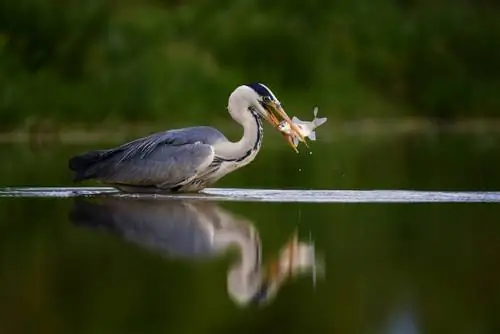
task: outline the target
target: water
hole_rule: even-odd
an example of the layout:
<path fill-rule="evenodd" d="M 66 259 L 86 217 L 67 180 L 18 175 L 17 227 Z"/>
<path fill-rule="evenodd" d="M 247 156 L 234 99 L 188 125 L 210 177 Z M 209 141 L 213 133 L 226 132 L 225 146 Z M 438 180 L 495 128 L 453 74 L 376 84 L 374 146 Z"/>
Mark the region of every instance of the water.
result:
<path fill-rule="evenodd" d="M 174 194 L 134 194 L 122 193 L 113 188 L 107 187 L 39 187 L 35 188 L 23 187 L 9 187 L 0 189 L 0 197 L 60 197 L 60 198 L 81 196 L 106 195 L 113 197 L 166 200 L 171 199 L 189 199 L 219 201 L 268 202 L 276 202 L 283 203 L 287 202 L 302 203 L 427 203 L 440 202 L 451 203 L 470 202 L 493 203 L 500 202 L 500 192 L 488 191 L 463 191 L 459 192 L 445 191 L 415 191 L 393 190 L 290 190 L 223 188 L 207 188 L 198 193 Z"/>
<path fill-rule="evenodd" d="M 496 151 L 499 138 L 446 136 L 435 138 L 350 138 L 312 147 L 313 154 L 296 155 L 285 149 L 265 147 L 254 163 L 201 194 L 176 196 L 136 196 L 117 194 L 114 190 L 93 184 L 74 185 L 66 168 L 66 157 L 89 147 L 0 145 L 0 185 L 7 187 L 0 190 L 0 262 L 0 333 L 180 333 L 265 332 L 310 333 L 500 333 L 500 204 L 500 158 Z"/>

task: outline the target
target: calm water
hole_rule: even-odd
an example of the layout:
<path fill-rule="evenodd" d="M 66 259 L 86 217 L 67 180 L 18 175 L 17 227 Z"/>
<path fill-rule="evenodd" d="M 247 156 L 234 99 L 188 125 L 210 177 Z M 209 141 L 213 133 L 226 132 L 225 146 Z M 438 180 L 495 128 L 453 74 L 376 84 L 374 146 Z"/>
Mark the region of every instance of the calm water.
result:
<path fill-rule="evenodd" d="M 500 208 L 498 192 L 500 188 L 500 137 L 436 136 L 431 137 L 405 136 L 394 138 L 338 138 L 327 144 L 316 143 L 311 154 L 297 155 L 285 147 L 266 145 L 254 163 L 222 180 L 207 198 L 135 198 L 128 196 L 96 195 L 95 184 L 82 184 L 89 189 L 54 189 L 54 187 L 75 187 L 66 166 L 67 156 L 92 147 L 15 145 L 0 145 L 0 186 L 24 188 L 13 197 L 12 189 L 0 195 L 0 297 L 0 333 L 254 333 L 283 331 L 291 333 L 500 333 Z M 241 188 L 261 189 L 256 192 Z"/>

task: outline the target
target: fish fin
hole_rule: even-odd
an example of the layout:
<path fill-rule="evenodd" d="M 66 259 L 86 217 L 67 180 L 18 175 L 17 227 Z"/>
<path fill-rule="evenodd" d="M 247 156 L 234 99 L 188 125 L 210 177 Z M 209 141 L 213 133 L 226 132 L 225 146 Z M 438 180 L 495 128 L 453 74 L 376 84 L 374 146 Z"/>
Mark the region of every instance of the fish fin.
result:
<path fill-rule="evenodd" d="M 314 124 L 316 128 L 317 127 L 323 124 L 327 121 L 327 118 L 325 117 L 321 118 L 317 118 L 314 120 Z"/>
<path fill-rule="evenodd" d="M 313 109 L 313 114 L 316 119 L 317 113 L 318 115 L 318 110 L 319 110 L 318 106 L 314 106 Z"/>
<path fill-rule="evenodd" d="M 311 131 L 311 133 L 307 136 L 311 139 L 309 140 L 315 141 L 316 139 L 315 131 Z"/>
<path fill-rule="evenodd" d="M 298 138 L 295 136 L 293 136 L 292 141 L 294 146 L 297 147 L 298 145 Z"/>
<path fill-rule="evenodd" d="M 294 123 L 298 123 L 303 122 L 295 116 L 293 116 L 292 121 Z"/>

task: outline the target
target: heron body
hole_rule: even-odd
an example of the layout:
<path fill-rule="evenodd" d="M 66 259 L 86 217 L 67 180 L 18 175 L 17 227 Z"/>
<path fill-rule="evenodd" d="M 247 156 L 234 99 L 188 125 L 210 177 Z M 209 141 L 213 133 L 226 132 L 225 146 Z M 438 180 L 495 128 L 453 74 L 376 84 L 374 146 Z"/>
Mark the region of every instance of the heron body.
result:
<path fill-rule="evenodd" d="M 207 126 L 197 126 L 160 132 L 129 142 L 115 148 L 87 152 L 71 158 L 68 165 L 75 173 L 74 181 L 94 179 L 126 192 L 197 192 L 214 183 L 227 174 L 248 164 L 255 159 L 263 140 L 263 118 L 267 120 L 277 129 L 279 122 L 273 112 L 287 121 L 291 122 L 273 93 L 264 84 L 254 83 L 254 84 L 239 86 L 229 97 L 228 110 L 233 119 L 243 126 L 244 134 L 238 142 L 231 142 L 217 129 Z"/>

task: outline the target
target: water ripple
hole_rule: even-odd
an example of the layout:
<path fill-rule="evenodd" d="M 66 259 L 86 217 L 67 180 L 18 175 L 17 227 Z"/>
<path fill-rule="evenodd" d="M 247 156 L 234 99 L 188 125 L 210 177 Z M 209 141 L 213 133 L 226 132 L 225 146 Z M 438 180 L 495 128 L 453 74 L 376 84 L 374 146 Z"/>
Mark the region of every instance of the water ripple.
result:
<path fill-rule="evenodd" d="M 500 203 L 500 192 L 461 191 L 463 192 L 439 191 L 387 190 L 285 190 L 263 189 L 223 188 L 208 188 L 197 194 L 129 194 L 121 193 L 112 188 L 101 187 L 18 187 L 0 189 L 0 197 L 53 197 L 60 198 L 80 196 L 91 196 L 102 195 L 123 197 L 169 199 L 193 199 L 222 201 L 273 202 L 298 202 L 321 203 L 425 203 L 446 202 L 450 203 L 467 202 L 481 202 Z"/>

